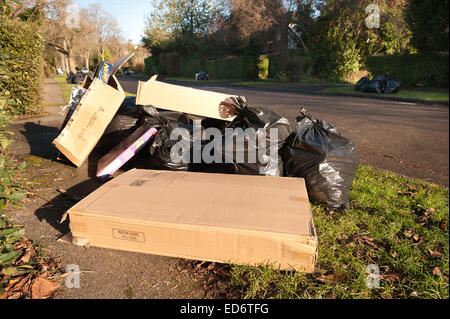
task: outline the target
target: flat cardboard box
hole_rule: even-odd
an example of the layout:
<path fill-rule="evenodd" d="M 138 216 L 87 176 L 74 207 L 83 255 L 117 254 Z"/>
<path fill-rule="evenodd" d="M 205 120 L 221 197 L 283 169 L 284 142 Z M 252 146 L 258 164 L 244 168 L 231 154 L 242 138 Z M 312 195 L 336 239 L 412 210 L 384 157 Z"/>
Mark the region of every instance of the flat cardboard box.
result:
<path fill-rule="evenodd" d="M 97 78 L 92 81 L 89 77 L 86 77 L 83 86 L 87 90 L 80 101 L 67 123 L 53 143 L 58 150 L 62 153 L 73 163 L 78 167 L 82 165 L 100 139 L 108 125 L 111 121 L 121 105 L 125 98 L 125 93 L 116 77 L 112 72 L 107 85 Z M 113 66 L 113 72 L 116 72 L 120 66 L 133 56 L 133 53 L 121 58 Z"/>
<path fill-rule="evenodd" d="M 287 178 L 184 172 L 141 170 L 135 169 L 116 177 L 92 193 L 69 210 L 70 226 L 74 244 L 82 242 L 91 246 L 215 262 L 251 265 L 262 265 L 269 264 L 278 269 L 313 272 L 317 253 L 317 239 L 304 180 L 300 178 Z"/>
<path fill-rule="evenodd" d="M 225 94 L 186 87 L 156 81 L 157 75 L 156 75 L 146 82 L 139 81 L 136 99 L 136 104 L 141 105 L 151 105 L 159 109 L 161 109 L 185 113 L 228 121 L 232 121 L 236 116 L 232 116 L 227 118 L 222 117 L 219 112 L 219 107 L 222 102 L 233 96 Z"/>

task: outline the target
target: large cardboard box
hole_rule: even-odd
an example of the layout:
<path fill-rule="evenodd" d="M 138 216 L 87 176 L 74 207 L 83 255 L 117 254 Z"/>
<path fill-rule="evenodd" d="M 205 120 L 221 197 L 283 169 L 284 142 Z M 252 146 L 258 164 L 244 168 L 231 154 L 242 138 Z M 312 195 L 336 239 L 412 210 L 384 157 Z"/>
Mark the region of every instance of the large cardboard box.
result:
<path fill-rule="evenodd" d="M 92 246 L 208 261 L 251 265 L 270 264 L 279 269 L 313 272 L 316 258 L 317 240 L 304 180 L 299 178 L 289 178 L 163 171 L 141 170 L 131 170 L 108 182 L 69 210 L 70 226 L 74 243 L 82 243 Z"/>
<path fill-rule="evenodd" d="M 53 142 L 57 149 L 63 153 L 67 158 L 77 166 L 81 166 L 100 139 L 108 125 L 111 121 L 121 105 L 125 98 L 125 93 L 122 88 L 116 77 L 112 72 L 107 84 L 95 77 L 93 81 L 86 77 L 83 87 L 87 90 L 81 99 L 67 123 L 63 128 L 59 136 Z M 116 62 L 113 67 L 114 72 L 134 54 L 130 54 Z"/>
<path fill-rule="evenodd" d="M 219 111 L 220 104 L 225 102 L 228 98 L 237 96 L 180 86 L 157 81 L 157 75 L 156 75 L 146 82 L 139 81 L 136 99 L 136 104 L 141 105 L 151 105 L 157 108 L 167 110 L 185 113 L 228 121 L 232 121 L 236 116 L 222 117 Z"/>

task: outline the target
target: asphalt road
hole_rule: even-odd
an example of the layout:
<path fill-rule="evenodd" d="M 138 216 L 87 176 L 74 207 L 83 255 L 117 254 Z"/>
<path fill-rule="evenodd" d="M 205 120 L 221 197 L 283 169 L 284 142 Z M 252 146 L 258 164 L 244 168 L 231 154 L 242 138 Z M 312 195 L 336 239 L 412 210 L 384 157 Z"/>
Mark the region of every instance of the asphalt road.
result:
<path fill-rule="evenodd" d="M 269 107 L 287 117 L 293 126 L 300 107 L 305 107 L 313 116 L 334 123 L 342 134 L 354 140 L 361 158 L 361 163 L 439 184 L 448 187 L 449 183 L 449 107 L 445 105 L 435 105 L 353 97 L 323 95 L 318 93 L 323 89 L 320 85 L 303 86 L 299 89 L 291 88 L 282 89 L 276 88 L 253 88 L 226 86 L 221 86 L 217 83 L 213 84 L 179 83 L 184 85 L 196 87 L 207 90 L 246 96 L 251 106 L 264 105 Z M 126 92 L 136 93 L 138 79 L 119 79 Z"/>

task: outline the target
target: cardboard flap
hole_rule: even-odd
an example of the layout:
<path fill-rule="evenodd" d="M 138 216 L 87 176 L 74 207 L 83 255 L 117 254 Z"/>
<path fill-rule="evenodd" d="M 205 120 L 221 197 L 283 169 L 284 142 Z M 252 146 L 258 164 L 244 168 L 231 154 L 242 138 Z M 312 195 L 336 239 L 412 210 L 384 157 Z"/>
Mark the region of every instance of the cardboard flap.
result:
<path fill-rule="evenodd" d="M 112 76 L 116 73 L 121 66 L 127 62 L 130 58 L 134 56 L 134 53 L 131 53 L 125 56 L 120 57 L 113 65 L 111 73 Z"/>
<path fill-rule="evenodd" d="M 232 121 L 236 116 L 231 116 L 227 118 L 222 117 L 219 111 L 220 104 L 230 97 L 238 97 L 235 96 L 209 91 L 202 90 L 156 81 L 156 75 L 146 82 L 139 81 L 136 102 L 139 105 L 151 105 L 157 108 L 179 112 L 228 121 Z"/>

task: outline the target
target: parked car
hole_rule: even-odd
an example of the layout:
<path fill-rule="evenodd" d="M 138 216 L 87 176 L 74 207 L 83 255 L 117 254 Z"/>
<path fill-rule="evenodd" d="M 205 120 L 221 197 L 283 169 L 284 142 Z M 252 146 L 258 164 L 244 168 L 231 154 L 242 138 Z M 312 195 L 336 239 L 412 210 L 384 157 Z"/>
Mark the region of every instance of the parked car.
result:
<path fill-rule="evenodd" d="M 126 70 L 128 71 L 125 71 L 124 75 L 126 76 L 130 76 L 135 74 L 134 71 L 130 70 Z"/>

